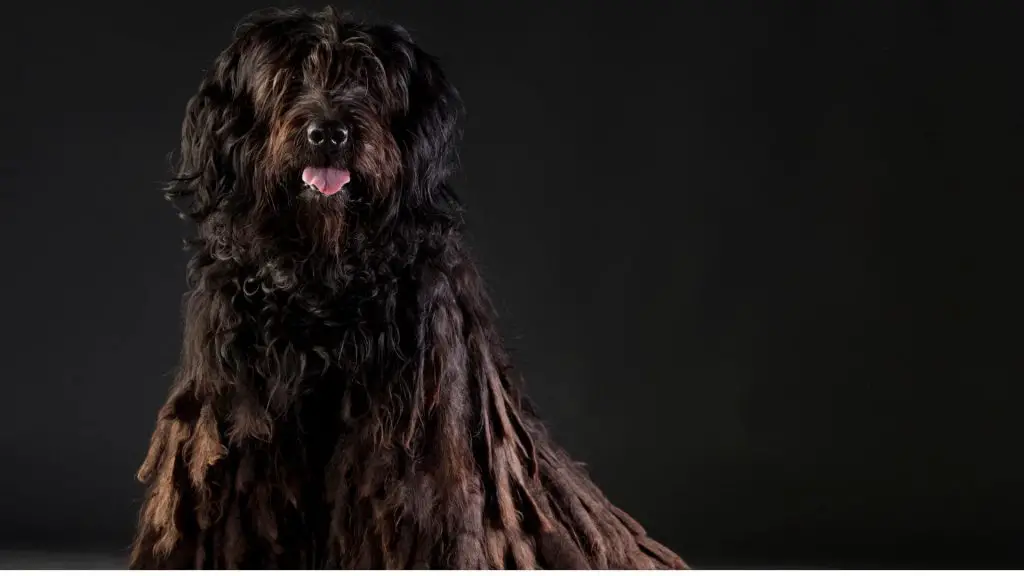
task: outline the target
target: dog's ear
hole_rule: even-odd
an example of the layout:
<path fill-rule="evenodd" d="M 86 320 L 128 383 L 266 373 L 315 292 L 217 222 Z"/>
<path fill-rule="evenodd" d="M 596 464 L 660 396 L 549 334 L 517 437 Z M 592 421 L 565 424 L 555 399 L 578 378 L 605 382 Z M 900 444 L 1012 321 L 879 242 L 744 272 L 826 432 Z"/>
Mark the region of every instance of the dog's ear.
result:
<path fill-rule="evenodd" d="M 456 168 L 455 149 L 459 135 L 458 124 L 463 111 L 461 100 L 457 91 L 447 78 L 436 59 L 417 46 L 407 31 L 399 26 L 389 26 L 384 36 L 390 41 L 390 56 L 392 91 L 399 95 L 404 92 L 403 105 L 392 121 L 392 130 L 403 157 L 403 182 L 417 200 L 428 202 L 437 201 L 434 197 L 446 183 Z"/>
<path fill-rule="evenodd" d="M 240 64 L 241 47 L 237 38 L 231 46 L 219 55 L 201 82 L 197 92 L 188 102 L 182 127 L 180 149 L 175 177 L 168 189 L 168 197 L 172 200 L 183 199 L 188 205 L 182 207 L 183 213 L 200 223 L 224 202 L 236 185 L 241 141 L 252 125 L 252 111 L 251 100 L 245 92 Z"/>

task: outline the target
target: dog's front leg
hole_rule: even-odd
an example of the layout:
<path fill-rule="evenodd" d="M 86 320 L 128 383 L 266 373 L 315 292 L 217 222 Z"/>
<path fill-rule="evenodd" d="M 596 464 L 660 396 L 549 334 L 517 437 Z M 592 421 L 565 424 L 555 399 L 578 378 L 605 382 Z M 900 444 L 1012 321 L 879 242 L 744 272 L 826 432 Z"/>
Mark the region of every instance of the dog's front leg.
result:
<path fill-rule="evenodd" d="M 192 423 L 173 414 L 174 396 L 161 410 L 156 428 L 152 436 L 147 456 L 137 476 L 147 487 L 129 567 L 136 569 L 177 569 L 202 568 L 206 563 L 201 555 L 200 529 L 197 508 L 201 506 L 204 495 L 200 493 L 205 468 L 223 457 L 226 451 L 216 434 L 216 423 L 208 406 L 202 408 L 199 416 Z"/>
<path fill-rule="evenodd" d="M 190 293 L 185 310 L 185 328 L 181 366 L 169 398 L 160 411 L 145 460 L 138 472 L 138 479 L 147 485 L 129 566 L 140 569 L 238 568 L 248 563 L 271 564 L 275 552 L 273 515 L 262 513 L 269 499 L 253 481 L 258 453 L 249 447 L 263 445 L 270 436 L 271 420 L 258 402 L 251 369 L 242 346 L 236 343 L 241 323 L 230 305 L 231 293 L 224 290 L 198 289 Z M 260 521 L 269 515 L 271 523 Z"/>

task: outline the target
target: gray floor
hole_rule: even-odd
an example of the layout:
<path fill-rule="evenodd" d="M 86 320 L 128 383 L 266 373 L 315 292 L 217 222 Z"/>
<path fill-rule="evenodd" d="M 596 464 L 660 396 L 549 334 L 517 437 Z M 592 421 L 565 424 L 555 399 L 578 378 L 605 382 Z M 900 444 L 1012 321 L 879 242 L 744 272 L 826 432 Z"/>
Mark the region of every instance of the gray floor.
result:
<path fill-rule="evenodd" d="M 78 570 L 112 569 L 114 570 L 127 569 L 127 555 L 121 555 L 110 553 L 51 553 L 39 551 L 0 551 L 0 570 L 29 569 L 55 569 Z"/>

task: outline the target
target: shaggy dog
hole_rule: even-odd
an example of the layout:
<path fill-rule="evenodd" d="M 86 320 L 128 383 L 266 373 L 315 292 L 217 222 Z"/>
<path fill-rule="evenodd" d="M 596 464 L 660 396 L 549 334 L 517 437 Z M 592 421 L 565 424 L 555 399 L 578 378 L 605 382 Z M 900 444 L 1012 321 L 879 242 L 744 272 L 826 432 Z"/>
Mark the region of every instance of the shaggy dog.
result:
<path fill-rule="evenodd" d="M 186 107 L 178 171 L 168 194 L 198 227 L 188 272 L 183 351 L 176 380 L 161 411 L 139 477 L 147 488 L 131 558 L 132 568 L 685 568 L 679 557 L 647 536 L 639 524 L 608 501 L 583 470 L 552 442 L 517 387 L 479 276 L 460 238 L 460 204 L 449 187 L 460 100 L 437 64 L 399 26 L 360 24 L 329 9 L 316 13 L 276 10 L 253 14 L 240 25 L 230 46 L 218 57 Z"/>

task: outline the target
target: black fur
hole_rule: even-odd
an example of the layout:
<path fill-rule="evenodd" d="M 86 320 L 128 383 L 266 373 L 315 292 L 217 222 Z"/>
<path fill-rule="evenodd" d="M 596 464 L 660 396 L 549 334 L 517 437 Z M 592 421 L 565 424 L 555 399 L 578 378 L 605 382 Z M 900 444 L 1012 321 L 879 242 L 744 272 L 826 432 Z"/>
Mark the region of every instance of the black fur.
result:
<path fill-rule="evenodd" d="M 138 477 L 148 485 L 130 565 L 140 568 L 684 568 L 680 558 L 649 538 L 635 521 L 608 502 L 583 471 L 550 440 L 516 386 L 482 283 L 460 239 L 461 206 L 450 188 L 460 100 L 440 68 L 400 27 L 360 23 L 327 10 L 316 13 L 274 10 L 257 13 L 242 23 L 231 45 L 217 59 L 186 109 L 178 173 L 169 193 L 198 228 L 189 269 L 181 366 Z M 351 126 L 350 144 L 325 156 L 304 141 L 305 124 L 325 117 Z M 345 191 L 327 197 L 302 186 L 302 168 L 326 164 L 352 173 Z"/>

